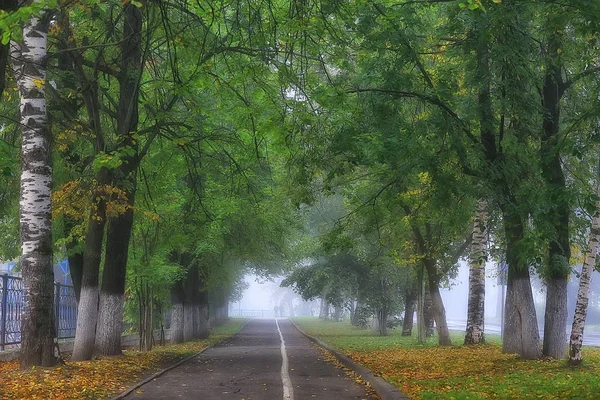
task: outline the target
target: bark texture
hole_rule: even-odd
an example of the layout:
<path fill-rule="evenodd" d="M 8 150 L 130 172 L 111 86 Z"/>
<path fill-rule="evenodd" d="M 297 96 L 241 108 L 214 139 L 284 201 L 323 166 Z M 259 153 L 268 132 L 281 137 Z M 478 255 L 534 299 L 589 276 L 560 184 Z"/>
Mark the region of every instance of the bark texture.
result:
<path fill-rule="evenodd" d="M 560 121 L 560 100 L 563 94 L 562 67 L 559 62 L 560 58 L 561 34 L 555 33 L 550 36 L 548 47 L 548 61 L 543 86 L 543 121 L 542 140 L 540 148 L 542 175 L 545 181 L 548 201 L 552 204 L 547 210 L 546 216 L 551 226 L 551 233 L 548 246 L 548 269 L 546 274 L 547 290 L 544 326 L 543 355 L 558 359 L 566 356 L 567 295 L 567 280 L 571 271 L 569 266 L 570 252 L 569 229 L 570 204 L 564 174 L 562 169 L 559 144 L 562 140 L 559 127 Z"/>
<path fill-rule="evenodd" d="M 121 44 L 121 66 L 119 78 L 119 101 L 117 109 L 117 132 L 121 143 L 133 150 L 134 156 L 124 157 L 122 166 L 113 172 L 113 184 L 126 192 L 129 208 L 123 214 L 109 218 L 106 243 L 106 253 L 100 297 L 100 304 L 96 343 L 97 348 L 103 355 L 116 355 L 121 353 L 122 314 L 129 243 L 133 222 L 133 208 L 137 183 L 135 171 L 139 161 L 138 144 L 133 135 L 137 129 L 138 123 L 139 81 L 142 68 L 142 55 L 141 38 L 143 17 L 141 8 L 127 2 L 123 7 L 123 40 Z"/>
<path fill-rule="evenodd" d="M 319 319 L 325 319 L 325 320 L 329 319 L 329 310 L 330 306 L 326 299 L 323 296 L 321 299 L 319 315 Z"/>
<path fill-rule="evenodd" d="M 430 329 L 429 326 L 431 323 L 431 330 L 433 327 L 433 320 L 435 321 L 438 337 L 439 345 L 452 345 L 451 341 L 445 313 L 445 309 L 439 289 L 439 277 L 436 265 L 436 261 L 432 259 L 423 260 L 427 274 L 428 293 L 432 302 L 431 303 L 430 314 L 432 318 L 432 322 L 428 324 L 427 311 L 425 314 L 426 329 Z"/>
<path fill-rule="evenodd" d="M 109 219 L 107 231 L 106 249 L 99 304 L 99 309 L 96 333 L 96 349 L 102 354 L 108 356 L 121 354 L 121 340 L 123 317 L 123 304 L 125 288 L 125 281 L 129 244 L 133 222 L 133 208 L 130 208 L 122 214 Z M 134 193 L 130 192 L 127 197 L 130 205 L 134 204 Z"/>
<path fill-rule="evenodd" d="M 504 214 L 505 235 L 507 239 L 507 252 L 508 272 L 504 327 L 503 348 L 504 353 L 518 353 L 523 359 L 536 359 L 541 357 L 540 338 L 531 286 L 529 269 L 524 264 L 518 253 L 518 244 L 523 238 L 523 224 L 521 219 L 506 208 Z"/>
<path fill-rule="evenodd" d="M 569 365 L 580 365 L 583 359 L 582 354 L 582 348 L 583 336 L 589 298 L 589 294 L 591 282 L 591 277 L 594 270 L 598 249 L 600 246 L 600 202 L 597 203 L 597 210 L 592 220 L 592 225 L 588 241 L 588 248 L 585 255 L 585 259 L 582 268 L 579 285 L 577 300 L 570 338 L 569 349 Z"/>
<path fill-rule="evenodd" d="M 199 303 L 200 312 L 200 316 L 198 336 L 199 339 L 204 339 L 208 337 L 210 332 L 209 315 L 209 298 L 207 290 L 203 289 L 200 289 L 199 297 L 200 305 Z"/>
<path fill-rule="evenodd" d="M 377 328 L 380 336 L 387 336 L 388 332 L 387 329 L 387 325 L 389 313 L 387 307 L 381 307 L 377 309 Z"/>
<path fill-rule="evenodd" d="M 11 41 L 10 50 L 15 78 L 21 99 L 20 104 L 22 138 L 21 159 L 20 219 L 22 254 L 21 263 L 23 282 L 23 303 L 21 311 L 21 327 L 22 341 L 20 355 L 21 369 L 33 366 L 50 366 L 55 364 L 54 349 L 55 329 L 53 319 L 53 289 L 51 210 L 51 196 L 52 174 L 50 148 L 50 133 L 48 128 L 45 96 L 48 16 L 45 12 L 41 17 L 33 16 L 23 27 L 23 41 Z"/>
<path fill-rule="evenodd" d="M 179 281 L 175 283 L 171 289 L 171 300 L 172 306 L 170 332 L 170 339 L 171 343 L 182 343 L 184 340 L 184 296 L 183 283 Z"/>
<path fill-rule="evenodd" d="M 98 288 L 99 278 L 99 269 L 101 261 L 101 252 L 104 235 L 105 219 L 105 200 L 100 200 L 97 211 L 91 211 L 88 224 L 88 229 L 86 235 L 86 245 L 83 257 L 83 267 L 81 281 L 81 291 L 80 300 L 78 304 L 78 314 L 74 345 L 72 356 L 73 361 L 91 360 L 94 352 L 95 346 L 96 327 L 98 314 L 98 300 L 99 292 Z"/>
<path fill-rule="evenodd" d="M 417 289 L 414 285 L 407 293 L 405 297 L 405 309 L 403 323 L 402 332 L 402 336 L 411 336 L 412 332 L 414 317 L 415 309 L 417 298 Z"/>
<path fill-rule="evenodd" d="M 469 279 L 469 290 L 466 333 L 464 343 L 467 344 L 474 344 L 485 343 L 484 328 L 485 285 L 485 263 L 487 259 L 487 240 L 485 224 L 486 224 L 486 211 L 487 203 L 481 199 L 478 203 L 473 227 L 470 262 Z"/>
<path fill-rule="evenodd" d="M 496 145 L 495 124 L 495 117 L 492 105 L 490 83 L 492 79 L 490 68 L 489 40 L 484 27 L 479 27 L 479 42 L 476 50 L 477 66 L 477 78 L 480 83 L 478 94 L 478 110 L 480 125 L 480 137 L 486 165 L 487 180 L 501 210 L 504 224 L 508 268 L 507 291 L 505 313 L 503 351 L 511 353 L 518 353 L 522 358 L 529 359 L 540 358 L 541 352 L 536 315 L 530 281 L 529 271 L 519 254 L 519 246 L 524 237 L 524 223 L 519 201 L 515 195 L 511 183 L 506 177 L 513 172 L 510 165 L 507 161 L 501 147 Z M 500 131 L 499 135 L 502 136 L 504 128 L 504 116 L 501 116 Z"/>

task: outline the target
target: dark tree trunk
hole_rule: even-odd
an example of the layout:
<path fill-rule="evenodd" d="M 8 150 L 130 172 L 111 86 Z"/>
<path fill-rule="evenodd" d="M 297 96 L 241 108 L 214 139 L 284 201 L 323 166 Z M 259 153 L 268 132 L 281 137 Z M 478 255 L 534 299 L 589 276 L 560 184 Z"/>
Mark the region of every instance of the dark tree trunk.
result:
<path fill-rule="evenodd" d="M 184 304 L 184 312 L 183 337 L 185 342 L 193 340 L 197 336 L 198 326 L 198 315 L 196 315 L 198 310 L 198 268 L 192 265 L 188 270 L 185 279 L 183 283 L 185 299 Z M 184 255 L 182 259 L 190 258 L 190 260 L 183 261 L 183 264 L 190 265 L 191 257 L 192 256 Z"/>
<path fill-rule="evenodd" d="M 201 288 L 199 292 L 200 319 L 199 330 L 199 338 L 202 339 L 208 338 L 210 330 L 209 319 L 209 297 L 208 292 L 205 288 Z"/>
<path fill-rule="evenodd" d="M 508 274 L 503 343 L 503 352 L 508 353 L 518 353 L 523 359 L 539 359 L 541 355 L 539 331 L 530 280 L 529 270 L 519 255 L 518 247 L 524 233 L 522 219 L 506 206 L 503 212 L 507 252 Z"/>
<path fill-rule="evenodd" d="M 417 289 L 414 284 L 406 294 L 405 299 L 405 310 L 403 324 L 402 332 L 402 336 L 411 336 L 412 332 L 414 317 L 415 309 L 417 298 Z"/>
<path fill-rule="evenodd" d="M 105 202 L 101 197 L 96 211 L 91 211 L 88 224 L 88 229 L 86 235 L 86 245 L 83 256 L 83 260 L 81 282 L 81 296 L 78 306 L 78 314 L 75 338 L 72 356 L 73 361 L 91 360 L 94 352 L 98 311 L 98 297 L 99 269 L 101 261 L 101 254 L 106 217 L 105 212 Z"/>
<path fill-rule="evenodd" d="M 502 155 L 501 150 L 496 146 L 495 121 L 491 98 L 490 84 L 492 80 L 490 68 L 490 58 L 487 32 L 482 28 L 479 33 L 479 42 L 476 50 L 477 60 L 477 77 L 480 84 L 478 96 L 478 109 L 480 125 L 480 135 L 486 163 L 488 181 L 495 192 L 497 202 L 501 210 L 504 224 L 507 253 L 508 273 L 507 292 L 505 312 L 503 351 L 510 353 L 518 353 L 523 358 L 537 358 L 542 354 L 539 345 L 539 333 L 530 282 L 529 271 L 523 261 L 523 257 L 519 253 L 519 245 L 524 236 L 524 225 L 520 215 L 519 204 L 506 177 L 510 173 Z M 503 115 L 500 124 L 500 130 L 504 129 Z"/>
<path fill-rule="evenodd" d="M 380 337 L 381 336 L 387 336 L 388 332 L 387 331 L 387 322 L 389 314 L 387 308 L 388 307 L 382 307 L 377 310 L 377 317 L 378 323 L 377 325 Z"/>
<path fill-rule="evenodd" d="M 544 326 L 543 355 L 558 359 L 565 357 L 566 353 L 567 295 L 567 280 L 570 274 L 569 260 L 570 256 L 569 225 L 570 206 L 564 174 L 562 170 L 559 145 L 562 139 L 559 134 L 560 112 L 560 100 L 562 96 L 562 66 L 557 62 L 561 59 L 559 53 L 561 45 L 559 33 L 554 33 L 549 40 L 548 49 L 549 60 L 543 86 L 543 131 L 540 152 L 542 168 L 542 175 L 545 181 L 548 198 L 551 203 L 546 216 L 552 225 L 553 231 L 549 238 L 548 253 L 547 293 Z"/>
<path fill-rule="evenodd" d="M 439 289 L 439 277 L 436 268 L 436 264 L 435 260 L 427 259 L 424 261 L 427 272 L 429 293 L 431 297 L 431 314 L 435 320 L 438 336 L 439 345 L 451 345 L 451 341 L 445 313 L 445 309 Z"/>
<path fill-rule="evenodd" d="M 122 167 L 113 173 L 113 184 L 126 193 L 129 208 L 122 214 L 110 218 L 108 222 L 106 253 L 102 283 L 96 343 L 98 350 L 105 355 L 114 355 L 121 354 L 121 339 L 126 270 L 129 244 L 133 222 L 133 207 L 135 203 L 136 179 L 135 169 L 139 162 L 138 145 L 133 136 L 138 126 L 139 81 L 142 68 L 142 56 L 141 37 L 143 17 L 141 7 L 126 2 L 123 6 L 123 40 L 121 46 L 121 66 L 119 78 L 119 101 L 117 109 L 117 130 L 122 146 L 132 148 L 135 155 L 124 157 Z"/>
<path fill-rule="evenodd" d="M 79 303 L 80 299 L 82 279 L 83 267 L 83 262 L 84 256 L 82 252 L 77 252 L 68 256 L 69 269 L 69 273 L 71 277 L 77 303 Z M 67 246 L 68 248 L 71 246 Z"/>
<path fill-rule="evenodd" d="M 105 257 L 99 305 L 98 324 L 96 332 L 96 348 L 102 355 L 121 355 L 121 341 L 123 317 L 123 307 L 125 287 L 125 282 L 129 243 L 131 235 L 134 215 L 133 208 L 135 193 L 130 191 L 127 195 L 130 208 L 121 215 L 109 218 L 108 222 Z"/>
<path fill-rule="evenodd" d="M 426 286 L 428 287 L 424 288 L 423 311 L 424 329 L 425 337 L 433 337 L 435 332 L 434 327 L 434 323 L 435 319 L 433 311 L 433 307 L 431 293 L 429 289 L 428 282 Z"/>

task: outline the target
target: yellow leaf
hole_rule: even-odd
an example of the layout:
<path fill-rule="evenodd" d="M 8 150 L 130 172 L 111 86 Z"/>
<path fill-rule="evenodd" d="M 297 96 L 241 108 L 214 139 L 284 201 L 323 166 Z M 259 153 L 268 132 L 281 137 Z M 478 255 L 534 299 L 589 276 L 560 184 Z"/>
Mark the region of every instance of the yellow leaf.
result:
<path fill-rule="evenodd" d="M 45 83 L 44 80 L 40 79 L 34 79 L 33 82 L 38 89 L 41 89 Z"/>

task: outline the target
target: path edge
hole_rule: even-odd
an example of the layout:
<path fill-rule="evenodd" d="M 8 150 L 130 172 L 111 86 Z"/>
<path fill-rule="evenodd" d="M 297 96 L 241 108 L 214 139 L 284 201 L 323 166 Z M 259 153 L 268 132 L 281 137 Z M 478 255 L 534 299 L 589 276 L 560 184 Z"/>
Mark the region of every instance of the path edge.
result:
<path fill-rule="evenodd" d="M 215 343 L 205 347 L 196 353 L 189 356 L 157 372 L 145 379 L 139 382 L 134 384 L 126 390 L 115 396 L 110 398 L 110 400 L 121 400 L 142 386 L 159 377 L 165 373 L 194 358 L 205 352 L 207 350 L 238 334 L 250 321 L 252 319 L 248 319 L 244 325 L 242 325 L 238 331 L 232 335 L 225 338 Z"/>
<path fill-rule="evenodd" d="M 409 398 L 401 393 L 397 388 L 380 377 L 376 376 L 371 370 L 357 363 L 341 352 L 317 338 L 312 336 L 304 331 L 291 319 L 289 319 L 293 326 L 303 335 L 308 339 L 333 354 L 343 365 L 352 370 L 363 380 L 368 383 L 382 400 L 409 400 Z"/>

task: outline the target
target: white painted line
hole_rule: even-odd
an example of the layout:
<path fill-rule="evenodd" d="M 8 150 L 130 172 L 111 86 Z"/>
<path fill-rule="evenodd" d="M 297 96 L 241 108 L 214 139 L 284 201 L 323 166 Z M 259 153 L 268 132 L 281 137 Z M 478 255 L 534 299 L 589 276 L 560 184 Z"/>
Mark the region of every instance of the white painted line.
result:
<path fill-rule="evenodd" d="M 294 400 L 293 388 L 289 374 L 289 364 L 284 339 L 277 320 L 276 318 L 275 320 L 278 332 L 280 337 L 281 343 L 282 364 L 281 371 L 281 377 L 283 385 L 283 400 Z"/>

